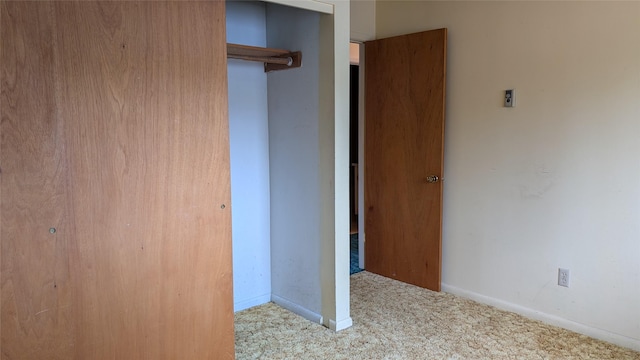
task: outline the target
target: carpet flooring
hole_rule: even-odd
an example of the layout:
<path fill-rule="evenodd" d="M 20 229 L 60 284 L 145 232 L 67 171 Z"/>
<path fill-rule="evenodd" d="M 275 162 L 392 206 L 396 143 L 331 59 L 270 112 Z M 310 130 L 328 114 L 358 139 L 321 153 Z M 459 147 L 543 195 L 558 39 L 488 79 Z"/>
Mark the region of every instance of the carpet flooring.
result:
<path fill-rule="evenodd" d="M 352 327 L 336 333 L 270 303 L 236 313 L 235 317 L 236 339 L 236 359 L 631 359 L 640 360 L 640 353 L 591 338 L 449 294 L 433 292 L 364 271 L 351 276 L 351 315 L 354 323 Z"/>

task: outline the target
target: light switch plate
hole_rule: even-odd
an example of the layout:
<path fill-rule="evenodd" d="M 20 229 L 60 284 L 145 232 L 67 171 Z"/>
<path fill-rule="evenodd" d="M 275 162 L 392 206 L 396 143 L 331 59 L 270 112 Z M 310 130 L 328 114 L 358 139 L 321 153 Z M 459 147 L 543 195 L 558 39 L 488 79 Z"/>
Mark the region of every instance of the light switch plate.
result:
<path fill-rule="evenodd" d="M 515 107 L 515 89 L 510 89 L 505 91 L 504 106 L 505 107 Z"/>

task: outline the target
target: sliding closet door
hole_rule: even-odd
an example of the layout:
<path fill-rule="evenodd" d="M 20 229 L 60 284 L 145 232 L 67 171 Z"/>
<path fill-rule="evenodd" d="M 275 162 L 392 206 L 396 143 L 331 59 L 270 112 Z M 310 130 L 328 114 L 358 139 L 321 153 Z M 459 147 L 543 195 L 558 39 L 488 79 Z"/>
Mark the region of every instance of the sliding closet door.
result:
<path fill-rule="evenodd" d="M 1 2 L 1 117 L 0 134 L 1 218 L 1 359 L 217 359 L 233 357 L 233 328 L 229 170 L 224 1 L 191 2 Z"/>

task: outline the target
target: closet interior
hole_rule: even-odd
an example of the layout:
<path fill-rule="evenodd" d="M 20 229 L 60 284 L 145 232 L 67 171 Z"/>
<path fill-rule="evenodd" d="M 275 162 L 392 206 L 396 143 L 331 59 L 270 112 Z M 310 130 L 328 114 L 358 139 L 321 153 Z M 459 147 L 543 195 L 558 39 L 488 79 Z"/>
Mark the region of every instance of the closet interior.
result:
<path fill-rule="evenodd" d="M 234 278 L 234 307 L 236 311 L 272 301 L 316 322 L 321 322 L 320 246 L 321 234 L 320 174 L 318 167 L 322 154 L 319 133 L 322 129 L 320 124 L 319 81 L 320 72 L 318 39 L 320 26 L 318 13 L 279 5 L 260 2 L 227 2 L 227 22 L 230 144 L 231 154 L 233 266 Z M 300 62 L 302 52 L 305 56 L 304 65 Z"/>

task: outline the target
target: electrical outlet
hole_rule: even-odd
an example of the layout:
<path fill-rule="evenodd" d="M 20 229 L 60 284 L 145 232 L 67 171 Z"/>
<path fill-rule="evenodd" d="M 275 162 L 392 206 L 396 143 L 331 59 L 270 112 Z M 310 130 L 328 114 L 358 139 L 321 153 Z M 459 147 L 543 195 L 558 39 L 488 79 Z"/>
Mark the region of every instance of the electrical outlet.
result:
<path fill-rule="evenodd" d="M 558 270 L 558 285 L 561 286 L 565 287 L 569 287 L 570 273 L 568 269 L 564 269 L 560 268 Z"/>

